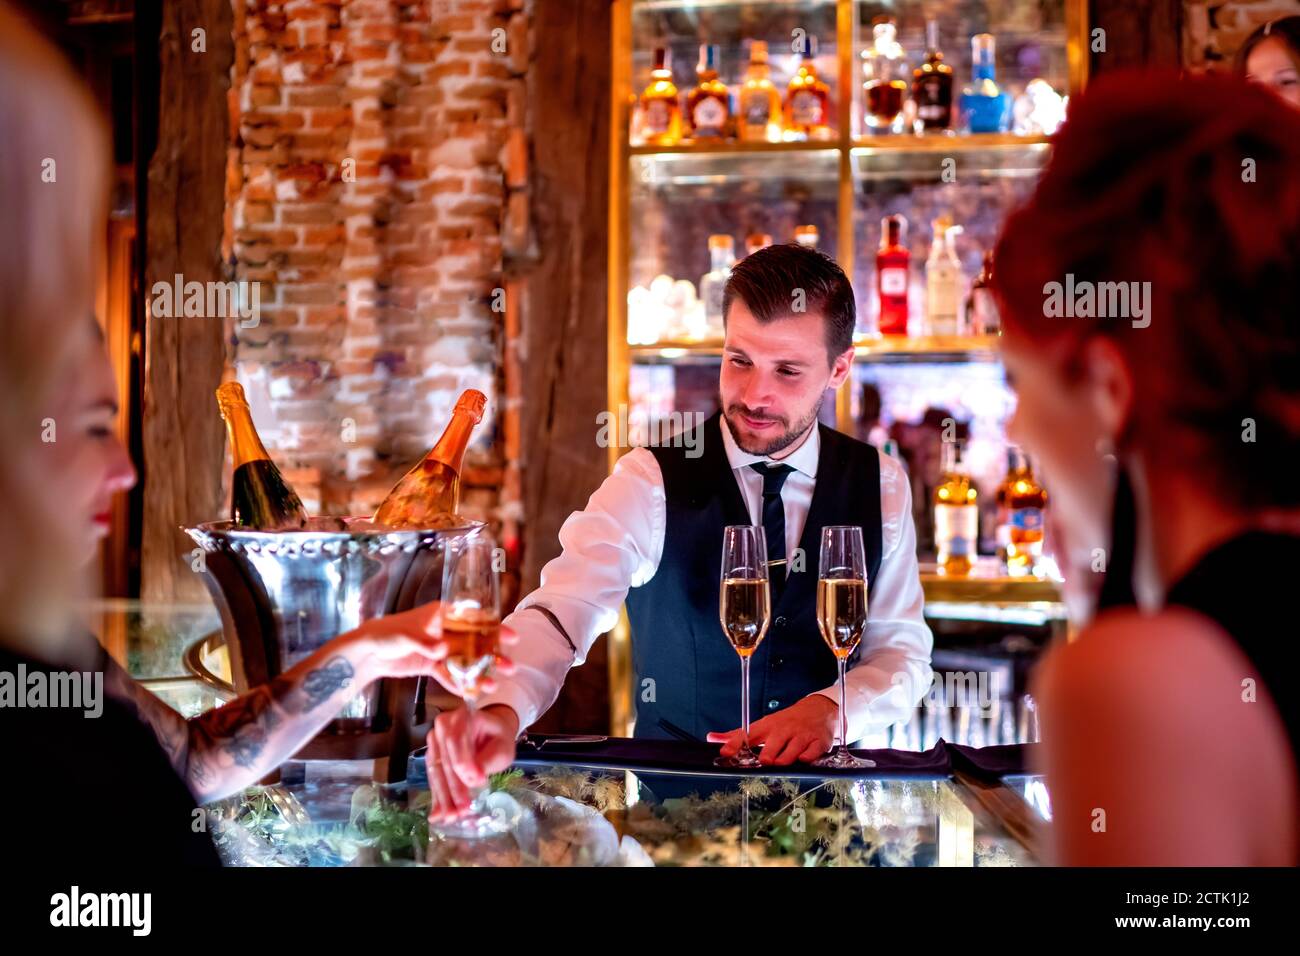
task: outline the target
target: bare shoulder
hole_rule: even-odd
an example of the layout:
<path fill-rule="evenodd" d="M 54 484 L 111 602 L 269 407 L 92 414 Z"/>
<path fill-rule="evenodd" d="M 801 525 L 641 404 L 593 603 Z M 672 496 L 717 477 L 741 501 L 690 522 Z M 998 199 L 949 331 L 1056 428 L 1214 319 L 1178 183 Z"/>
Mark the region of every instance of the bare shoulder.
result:
<path fill-rule="evenodd" d="M 1196 612 L 1181 608 L 1171 608 L 1149 615 L 1133 609 L 1112 610 L 1101 615 L 1072 642 L 1055 648 L 1045 659 L 1037 679 L 1045 692 L 1099 694 L 1109 699 L 1133 697 L 1133 705 L 1161 706 L 1187 694 L 1225 685 L 1239 686 L 1252 670 L 1248 660 L 1226 632 L 1213 621 Z"/>
<path fill-rule="evenodd" d="M 1084 828 L 1060 835 L 1065 859 L 1090 862 L 1292 862 L 1295 853 L 1296 763 L 1284 725 L 1265 688 L 1257 686 L 1253 666 L 1229 634 L 1213 621 L 1188 609 L 1172 608 L 1151 615 L 1132 610 L 1106 612 L 1073 641 L 1050 652 L 1035 675 L 1034 692 L 1041 705 L 1047 770 L 1065 807 L 1077 816 L 1099 806 L 1119 812 L 1112 816 L 1115 846 L 1104 847 Z M 1207 817 L 1223 821 L 1212 833 L 1203 826 Z"/>

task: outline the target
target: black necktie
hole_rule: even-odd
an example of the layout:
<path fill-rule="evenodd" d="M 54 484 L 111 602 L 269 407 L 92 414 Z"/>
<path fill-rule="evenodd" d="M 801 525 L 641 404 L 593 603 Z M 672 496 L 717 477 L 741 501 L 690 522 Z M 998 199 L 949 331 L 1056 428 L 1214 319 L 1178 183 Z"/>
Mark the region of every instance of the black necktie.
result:
<path fill-rule="evenodd" d="M 762 523 L 764 528 L 769 569 L 770 588 L 772 604 L 775 605 L 785 585 L 787 575 L 785 521 L 781 491 L 786 479 L 793 469 L 789 465 L 754 463 L 749 466 L 763 477 Z"/>

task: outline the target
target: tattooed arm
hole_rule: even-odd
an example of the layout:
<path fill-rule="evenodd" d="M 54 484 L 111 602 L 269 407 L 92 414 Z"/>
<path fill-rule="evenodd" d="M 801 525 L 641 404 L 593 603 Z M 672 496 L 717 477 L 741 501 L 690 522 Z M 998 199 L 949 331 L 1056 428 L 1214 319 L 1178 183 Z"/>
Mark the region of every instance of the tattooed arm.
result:
<path fill-rule="evenodd" d="M 139 717 L 151 727 L 171 761 L 201 803 L 226 797 L 256 782 L 301 748 L 338 713 L 345 703 L 377 678 L 431 675 L 446 685 L 450 683 L 440 662 L 446 656 L 446 645 L 429 631 L 437 631 L 437 605 L 430 605 L 372 620 L 326 644 L 278 678 L 204 714 L 187 720 L 116 667 L 109 669 L 107 679 L 110 693 L 135 707 Z M 503 629 L 503 644 L 511 641 Z"/>

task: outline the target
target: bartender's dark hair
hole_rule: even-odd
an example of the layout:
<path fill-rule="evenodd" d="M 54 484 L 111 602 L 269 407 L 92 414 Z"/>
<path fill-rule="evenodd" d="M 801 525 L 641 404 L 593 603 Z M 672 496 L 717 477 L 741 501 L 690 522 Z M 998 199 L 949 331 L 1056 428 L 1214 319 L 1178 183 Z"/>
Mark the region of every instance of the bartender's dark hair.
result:
<path fill-rule="evenodd" d="M 830 362 L 851 347 L 856 317 L 855 297 L 850 282 L 835 260 L 816 250 L 797 244 L 781 244 L 764 247 L 745 257 L 735 264 L 724 290 L 723 305 L 724 322 L 734 301 L 739 298 L 760 323 L 797 314 L 795 308 L 801 306 L 804 312 L 821 312 L 825 320 L 825 336 Z"/>
<path fill-rule="evenodd" d="M 1234 68 L 1238 74 L 1245 75 L 1247 61 L 1253 49 L 1266 39 L 1273 38 L 1283 42 L 1293 62 L 1300 68 L 1300 14 L 1276 19 L 1263 24 L 1250 34 L 1237 51 L 1234 57 Z"/>
<path fill-rule="evenodd" d="M 1300 456 L 1300 148 L 1300 115 L 1262 87 L 1236 77 L 1117 72 L 1100 78 L 1072 103 L 1068 120 L 1056 137 L 1051 158 L 1029 203 L 1009 217 L 996 249 L 994 273 L 1007 335 L 1023 335 L 1058 357 L 1066 376 L 1079 375 L 1084 343 L 1093 336 L 1108 336 L 1126 356 L 1136 388 L 1130 422 L 1120 440 L 1204 473 L 1220 493 L 1244 507 L 1300 505 L 1293 464 Z M 1076 282 L 1149 282 L 1148 328 L 1136 328 L 1129 319 L 1049 317 L 1045 303 L 1048 283 L 1064 283 L 1071 274 Z M 1245 440 L 1253 421 L 1254 441 Z"/>

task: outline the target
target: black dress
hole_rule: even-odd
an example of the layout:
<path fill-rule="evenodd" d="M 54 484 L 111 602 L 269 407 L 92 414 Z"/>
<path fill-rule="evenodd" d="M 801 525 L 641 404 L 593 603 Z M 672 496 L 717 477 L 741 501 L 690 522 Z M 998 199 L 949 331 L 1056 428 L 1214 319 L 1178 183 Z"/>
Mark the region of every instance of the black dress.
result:
<path fill-rule="evenodd" d="M 1300 547 L 1300 536 L 1254 530 L 1232 539 L 1208 552 L 1170 590 L 1165 603 L 1192 609 L 1215 621 L 1235 642 L 1254 667 L 1257 684 L 1266 688 L 1282 719 L 1296 765 L 1300 768 L 1300 695 L 1295 682 L 1299 661 L 1300 629 L 1291 610 L 1289 595 L 1294 587 L 1291 568 Z"/>
<path fill-rule="evenodd" d="M 99 699 L 103 711 L 96 717 L 87 717 L 85 709 L 62 707 L 16 707 L 10 699 L 0 709 L 0 756 L 6 771 L 0 787 L 0 840 L 7 860 L 21 867 L 84 869 L 216 866 L 221 864 L 208 833 L 194 831 L 197 806 L 190 791 L 175 772 L 151 730 L 105 691 Z M 0 672 L 14 689 L 19 674 L 52 673 L 53 667 L 0 648 Z"/>

